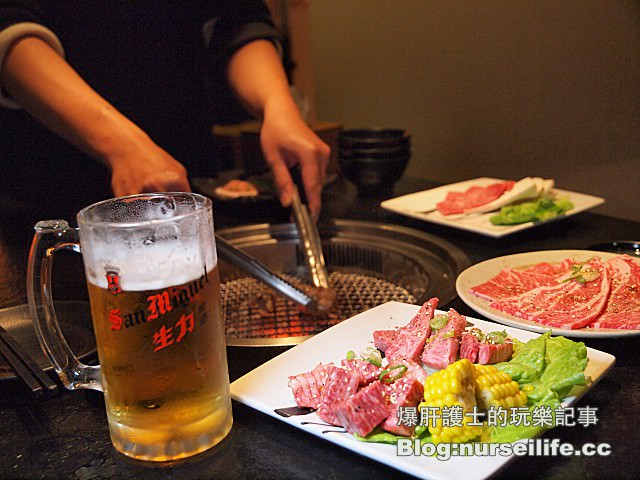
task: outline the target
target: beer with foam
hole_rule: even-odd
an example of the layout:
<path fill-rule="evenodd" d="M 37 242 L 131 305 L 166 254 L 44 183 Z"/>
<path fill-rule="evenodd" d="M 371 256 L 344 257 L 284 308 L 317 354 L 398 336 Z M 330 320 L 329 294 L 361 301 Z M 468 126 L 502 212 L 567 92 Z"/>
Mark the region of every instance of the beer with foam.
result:
<path fill-rule="evenodd" d="M 71 229 L 63 219 L 38 222 L 29 260 L 29 301 L 39 340 L 66 387 L 73 390 L 84 388 L 104 391 L 111 438 L 116 450 L 139 460 L 170 461 L 197 454 L 220 442 L 231 430 L 232 420 L 224 326 L 219 303 L 219 279 L 214 237 L 211 201 L 201 195 L 180 192 L 137 195 L 112 199 L 85 208 L 78 215 L 79 229 Z M 83 365 L 61 341 L 60 330 L 49 302 L 52 255 L 57 249 L 82 250 L 100 366 Z"/>

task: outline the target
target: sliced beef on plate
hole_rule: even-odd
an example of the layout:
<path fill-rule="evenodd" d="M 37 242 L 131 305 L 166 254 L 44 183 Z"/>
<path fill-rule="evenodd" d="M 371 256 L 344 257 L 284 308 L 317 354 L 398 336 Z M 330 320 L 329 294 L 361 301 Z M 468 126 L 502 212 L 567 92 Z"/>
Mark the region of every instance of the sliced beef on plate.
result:
<path fill-rule="evenodd" d="M 342 425 L 349 433 L 354 433 L 364 437 L 368 434 L 388 416 L 389 412 L 389 406 L 385 400 L 383 388 L 380 381 L 376 381 L 361 389 L 354 395 L 335 406 L 334 412 L 338 423 L 330 422 L 331 423 Z"/>
<path fill-rule="evenodd" d="M 463 192 L 449 191 L 444 200 L 436 205 L 437 210 L 443 215 L 461 214 L 470 209 L 484 205 L 497 199 L 514 186 L 515 181 L 505 181 L 503 182 L 497 182 L 484 187 L 478 186 L 472 186 Z"/>
<path fill-rule="evenodd" d="M 438 330 L 436 334 L 430 338 L 423 351 L 421 359 L 424 364 L 435 369 L 443 369 L 450 364 L 457 361 L 460 344 L 460 340 L 466 326 L 466 318 L 458 313 L 454 309 L 450 309 L 448 313 L 449 318 L 445 326 Z"/>
<path fill-rule="evenodd" d="M 490 307 L 517 317 L 553 327 L 560 328 L 576 329 L 584 327 L 594 322 L 603 310 L 607 302 L 610 288 L 609 275 L 606 268 L 599 258 L 595 258 L 583 264 L 583 271 L 597 271 L 599 275 L 597 279 L 583 283 L 567 278 L 555 285 L 541 286 L 517 296 L 506 298 L 489 303 Z"/>
<path fill-rule="evenodd" d="M 359 359 L 350 359 L 352 360 L 343 359 L 341 362 L 342 366 L 358 373 L 360 378 L 359 383 L 360 386 L 365 386 L 378 379 L 382 370 L 381 368 L 368 361 Z"/>
<path fill-rule="evenodd" d="M 556 276 L 534 271 L 516 269 L 509 267 L 505 267 L 495 276 L 486 282 L 472 287 L 469 290 L 472 294 L 485 300 L 492 301 L 498 300 L 522 294 L 540 286 L 547 285 L 552 285 L 557 283 Z"/>
<path fill-rule="evenodd" d="M 289 377 L 288 385 L 291 389 L 297 405 L 301 407 L 308 407 L 317 409 L 320 405 L 323 387 L 327 377 L 327 373 L 329 365 L 324 365 L 320 362 L 312 371 L 303 373 Z"/>
<path fill-rule="evenodd" d="M 572 267 L 575 263 L 572 258 L 568 258 L 563 261 L 558 263 L 541 262 L 535 265 L 529 267 L 523 270 L 529 273 L 533 273 L 547 275 L 555 277 L 562 275 L 568 272 Z"/>
<path fill-rule="evenodd" d="M 384 384 L 383 387 L 388 406 L 388 415 L 381 426 L 384 430 L 398 435 L 411 436 L 415 431 L 415 424 L 411 425 L 399 418 L 399 411 L 400 407 L 408 407 L 415 408 L 422 399 L 424 392 L 423 383 L 405 374 L 403 377 L 389 384 Z"/>
<path fill-rule="evenodd" d="M 611 278 L 611 291 L 603 314 L 590 326 L 600 328 L 628 329 L 635 330 L 640 329 L 640 265 L 626 254 L 607 260 L 606 266 Z"/>
<path fill-rule="evenodd" d="M 376 331 L 373 333 L 374 345 L 379 349 L 385 353 L 385 357 L 391 366 L 399 364 L 403 359 L 418 360 L 424 348 L 425 343 L 431 332 L 430 322 L 434 315 L 434 312 L 438 302 L 438 298 L 431 298 L 421 306 L 419 311 L 408 324 L 395 330 L 388 330 Z"/>
<path fill-rule="evenodd" d="M 316 413 L 323 420 L 334 425 L 341 425 L 341 424 L 335 412 L 338 406 L 347 400 L 357 392 L 360 379 L 360 376 L 357 372 L 340 367 L 331 366 L 322 392 L 322 396 L 319 407 Z"/>
<path fill-rule="evenodd" d="M 477 363 L 485 365 L 488 364 L 493 364 L 506 361 L 510 358 L 513 352 L 513 344 L 512 340 L 508 339 L 502 344 L 480 343 L 478 350 Z"/>

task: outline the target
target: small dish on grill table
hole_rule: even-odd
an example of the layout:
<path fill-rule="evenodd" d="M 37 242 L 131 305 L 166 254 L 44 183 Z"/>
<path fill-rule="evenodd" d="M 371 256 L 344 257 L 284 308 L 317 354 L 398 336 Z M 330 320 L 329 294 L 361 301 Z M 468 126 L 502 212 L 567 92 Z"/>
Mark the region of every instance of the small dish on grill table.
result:
<path fill-rule="evenodd" d="M 576 329 L 552 327 L 517 317 L 495 309 L 489 306 L 489 301 L 478 297 L 471 293 L 470 289 L 490 280 L 507 267 L 519 269 L 532 266 L 544 262 L 557 265 L 567 259 L 572 259 L 576 262 L 584 262 L 597 256 L 604 261 L 618 256 L 617 254 L 606 252 L 586 250 L 550 250 L 521 253 L 494 258 L 474 265 L 463 271 L 458 277 L 456 283 L 456 289 L 459 296 L 467 305 L 480 314 L 502 324 L 535 332 L 542 333 L 551 329 L 553 335 L 560 335 L 577 338 L 609 338 L 633 336 L 640 336 L 640 330 L 633 330 L 585 327 Z"/>
<path fill-rule="evenodd" d="M 361 442 L 339 427 L 328 426 L 313 413 L 285 417 L 278 414 L 275 410 L 296 405 L 288 384 L 289 376 L 312 370 L 319 363 L 339 362 L 349 350 L 359 351 L 371 345 L 373 332 L 403 326 L 418 312 L 419 306 L 396 302 L 389 302 L 359 314 L 336 325 L 274 358 L 232 383 L 231 394 L 235 400 L 299 429 L 393 468 L 420 478 L 439 480 L 460 478 L 462 471 L 466 480 L 474 480 L 488 478 L 517 457 L 513 456 L 457 456 L 445 461 L 426 455 L 398 455 L 396 445 Z M 600 380 L 613 365 L 616 359 L 612 355 L 587 347 L 588 363 L 584 374 L 592 380 L 590 384 L 578 387 L 562 402 L 566 406 L 573 405 Z M 539 336 L 532 332 L 506 327 L 508 336 L 525 342 Z M 493 323 L 468 317 L 467 320 L 483 331 L 493 331 L 497 327 Z M 447 313 L 436 309 L 436 315 Z"/>
<path fill-rule="evenodd" d="M 261 175 L 255 175 L 247 177 L 239 170 L 225 172 L 216 178 L 207 178 L 197 177 L 192 180 L 193 186 L 199 192 L 223 203 L 227 202 L 235 205 L 240 204 L 250 204 L 254 206 L 259 203 L 277 201 L 273 188 L 271 176 L 268 172 Z M 231 183 L 231 191 L 227 194 L 219 194 Z M 244 193 L 239 191 L 234 194 L 233 187 L 238 184 L 237 190 L 247 190 Z"/>
<path fill-rule="evenodd" d="M 460 214 L 445 216 L 436 210 L 436 204 L 444 200 L 450 191 L 463 192 L 474 186 L 483 187 L 507 180 L 488 177 L 481 177 L 438 187 L 401 196 L 386 200 L 381 203 L 381 208 L 412 218 L 428 222 L 468 231 L 491 237 L 499 238 L 549 222 L 563 219 L 603 204 L 605 199 L 598 197 L 556 188 L 552 188 L 550 192 L 557 198 L 566 198 L 573 204 L 573 208 L 563 214 L 544 222 L 529 222 L 513 225 L 493 225 L 489 219 L 497 212 Z"/>

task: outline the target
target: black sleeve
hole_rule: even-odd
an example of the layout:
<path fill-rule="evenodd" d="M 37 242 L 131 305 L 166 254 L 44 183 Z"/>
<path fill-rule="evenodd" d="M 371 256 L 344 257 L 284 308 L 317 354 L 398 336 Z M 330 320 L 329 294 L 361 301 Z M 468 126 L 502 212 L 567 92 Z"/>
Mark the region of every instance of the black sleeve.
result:
<path fill-rule="evenodd" d="M 29 0 L 0 0 L 0 31 L 16 23 L 29 22 L 43 24 L 41 10 L 37 2 Z"/>
<path fill-rule="evenodd" d="M 212 117 L 213 123 L 219 125 L 242 122 L 251 118 L 247 111 L 240 105 L 231 88 L 226 77 L 226 68 L 229 60 L 236 51 L 246 44 L 258 39 L 266 39 L 271 41 L 282 51 L 279 34 L 272 21 L 269 10 L 262 1 L 248 0 L 229 0 L 217 2 L 215 13 L 208 17 L 208 21 L 204 25 L 203 32 L 207 50 L 207 54 L 209 67 L 205 75 L 208 91 L 210 96 Z"/>
<path fill-rule="evenodd" d="M 263 1 L 246 0 L 219 1 L 216 15 L 207 22 L 203 30 L 210 60 L 216 68 L 223 68 L 235 51 L 250 42 L 259 39 L 268 39 L 279 45 L 279 34 L 272 21 L 269 11 Z"/>

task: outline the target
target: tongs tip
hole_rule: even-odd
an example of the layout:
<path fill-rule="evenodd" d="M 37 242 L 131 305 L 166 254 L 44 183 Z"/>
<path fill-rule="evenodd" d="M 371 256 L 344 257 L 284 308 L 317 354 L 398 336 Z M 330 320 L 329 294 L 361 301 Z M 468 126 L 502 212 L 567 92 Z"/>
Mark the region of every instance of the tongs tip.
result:
<path fill-rule="evenodd" d="M 307 307 L 310 313 L 325 314 L 331 311 L 335 303 L 337 294 L 336 290 L 330 287 L 318 287 L 313 289 L 313 291 L 308 295 L 314 300 Z"/>

